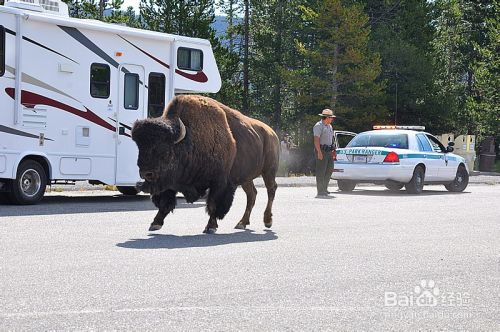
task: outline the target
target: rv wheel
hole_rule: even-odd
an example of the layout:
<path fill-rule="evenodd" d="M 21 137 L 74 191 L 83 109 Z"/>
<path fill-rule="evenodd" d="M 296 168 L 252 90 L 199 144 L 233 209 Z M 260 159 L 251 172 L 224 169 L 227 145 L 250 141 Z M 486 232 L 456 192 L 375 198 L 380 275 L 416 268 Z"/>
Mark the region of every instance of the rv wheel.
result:
<path fill-rule="evenodd" d="M 22 205 L 36 204 L 41 200 L 45 192 L 47 181 L 47 176 L 45 170 L 38 162 L 31 160 L 26 160 L 19 165 L 16 178 L 12 183 L 12 187 L 9 196 L 12 203 Z"/>
<path fill-rule="evenodd" d="M 117 186 L 118 191 L 124 195 L 131 196 L 136 195 L 138 194 L 138 190 L 135 187 L 131 186 Z"/>
<path fill-rule="evenodd" d="M 9 197 L 8 193 L 4 192 L 0 192 L 0 204 L 9 204 L 11 203 Z"/>

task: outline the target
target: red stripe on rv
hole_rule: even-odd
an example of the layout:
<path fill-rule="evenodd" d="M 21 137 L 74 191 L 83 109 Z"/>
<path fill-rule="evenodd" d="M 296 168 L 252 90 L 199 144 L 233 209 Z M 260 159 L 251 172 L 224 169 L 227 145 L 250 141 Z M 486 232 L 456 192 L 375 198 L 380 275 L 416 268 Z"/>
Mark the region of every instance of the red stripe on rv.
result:
<path fill-rule="evenodd" d="M 80 110 L 60 102 L 52 99 L 26 90 L 22 90 L 21 95 L 21 103 L 26 107 L 32 108 L 36 105 L 45 105 L 54 107 L 65 111 L 85 119 L 105 128 L 115 132 L 116 128 L 85 107 L 86 112 Z M 6 88 L 5 90 L 8 95 L 13 99 L 15 98 L 15 88 Z"/>
<path fill-rule="evenodd" d="M 208 77 L 206 75 L 203 71 L 197 72 L 196 74 L 192 74 L 181 71 L 177 69 L 176 68 L 175 72 L 180 75 L 186 78 L 197 82 L 204 83 L 208 81 Z M 132 43 L 123 37 L 119 35 L 118 36 L 137 49 L 151 58 L 167 68 L 169 70 L 170 66 L 144 50 L 136 45 Z"/>
<path fill-rule="evenodd" d="M 196 73 L 197 74 L 190 74 L 176 69 L 176 73 L 191 80 L 202 83 L 204 83 L 208 81 L 208 79 L 204 72 L 201 71 Z"/>

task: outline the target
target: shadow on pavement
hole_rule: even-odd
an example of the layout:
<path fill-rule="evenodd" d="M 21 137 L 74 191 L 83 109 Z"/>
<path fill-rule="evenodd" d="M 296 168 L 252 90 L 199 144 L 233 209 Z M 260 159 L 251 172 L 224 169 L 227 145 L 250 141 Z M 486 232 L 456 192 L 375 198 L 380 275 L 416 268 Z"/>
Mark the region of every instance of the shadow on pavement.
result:
<path fill-rule="evenodd" d="M 123 243 L 118 243 L 116 246 L 123 248 L 136 249 L 176 249 L 189 248 L 208 247 L 239 243 L 243 243 L 258 242 L 275 240 L 279 237 L 272 231 L 266 229 L 264 234 L 256 234 L 253 230 L 237 231 L 235 229 L 235 233 L 227 234 L 213 234 L 209 235 L 205 234 L 180 236 L 175 235 L 157 234 L 148 234 L 149 238 L 143 239 L 132 239 Z"/>
<path fill-rule="evenodd" d="M 398 191 L 400 192 L 395 192 L 388 190 L 381 190 L 360 189 L 356 189 L 350 192 L 342 191 L 337 191 L 332 194 L 335 195 L 342 195 L 365 196 L 387 196 L 402 197 L 425 196 L 435 196 L 448 195 L 452 195 L 471 194 L 467 191 L 461 192 L 450 192 L 446 190 L 441 191 L 435 190 L 423 190 L 423 192 L 419 194 L 410 194 L 403 190 Z"/>
<path fill-rule="evenodd" d="M 126 196 L 118 194 L 111 196 L 107 195 L 97 196 L 46 196 L 38 205 L 27 205 L 23 206 L 17 205 L 4 205 L 0 204 L 0 217 L 11 216 L 23 216 L 42 215 L 90 213 L 116 212 L 127 211 L 148 211 L 157 209 L 151 201 L 148 195 Z M 192 204 L 187 203 L 183 198 L 178 198 L 176 209 L 195 208 L 205 208 L 205 201 L 201 200 Z"/>

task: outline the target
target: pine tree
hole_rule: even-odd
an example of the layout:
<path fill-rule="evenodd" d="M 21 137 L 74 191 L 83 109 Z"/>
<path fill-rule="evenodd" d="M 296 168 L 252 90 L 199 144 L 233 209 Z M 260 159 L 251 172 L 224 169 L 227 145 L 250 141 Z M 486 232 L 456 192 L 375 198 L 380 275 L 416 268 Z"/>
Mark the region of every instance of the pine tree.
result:
<path fill-rule="evenodd" d="M 301 6 L 306 29 L 305 34 L 301 35 L 297 44 L 299 52 L 304 56 L 304 64 L 301 69 L 295 70 L 295 83 L 299 92 L 299 104 L 310 114 L 315 114 L 327 107 L 335 109 L 340 116 L 340 125 L 353 130 L 361 130 L 366 129 L 379 119 L 386 117 L 385 108 L 381 107 L 379 100 L 383 85 L 376 80 L 381 71 L 380 56 L 368 49 L 368 44 L 370 33 L 369 17 L 363 12 L 363 7 L 357 3 L 345 5 L 341 0 L 322 0 L 315 6 Z"/>
<path fill-rule="evenodd" d="M 450 118 L 460 133 L 467 133 L 479 135 L 497 134 L 499 130 L 499 94 L 500 86 L 498 77 L 499 71 L 499 22 L 500 6 L 498 1 L 481 1 L 471 2 L 463 0 L 441 0 L 436 2 L 436 37 L 434 43 L 438 73 L 439 94 L 447 101 L 450 108 Z"/>
<path fill-rule="evenodd" d="M 126 11 L 121 10 L 124 0 L 114 0 L 110 1 L 104 0 L 96 1 L 98 0 L 63 0 L 68 4 L 71 17 L 90 19 L 94 19 L 112 23 L 123 23 L 134 28 L 139 26 L 139 22 L 132 7 L 128 7 Z"/>
<path fill-rule="evenodd" d="M 239 0 L 220 0 L 218 3 L 219 10 L 224 14 L 225 23 L 228 24 L 224 34 L 220 39 L 220 43 L 215 49 L 215 55 L 222 81 L 222 85 L 221 89 L 215 96 L 216 99 L 237 109 L 242 109 L 243 83 L 242 77 L 243 69 L 242 54 L 243 50 L 242 24 L 243 3 Z"/>
<path fill-rule="evenodd" d="M 214 0 L 207 0 L 191 1 L 183 0 L 179 1 L 167 0 L 141 0 L 140 9 L 141 20 L 144 28 L 151 30 L 192 37 L 207 39 L 215 41 L 215 32 L 211 25 L 214 21 L 215 17 L 214 10 Z"/>
<path fill-rule="evenodd" d="M 251 32 L 252 38 L 250 68 L 251 86 L 252 88 L 250 92 L 251 100 L 251 110 L 254 115 L 264 119 L 276 129 L 280 129 L 281 123 L 283 82 L 281 69 L 284 67 L 285 50 L 283 44 L 286 37 L 284 20 L 285 14 L 285 6 L 289 5 L 287 0 L 276 0 L 274 1 L 265 1 L 255 2 L 252 9 L 252 21 Z"/>
<path fill-rule="evenodd" d="M 382 63 L 382 72 L 378 80 L 386 81 L 386 107 L 390 110 L 391 116 L 387 119 L 388 123 L 425 125 L 430 130 L 439 128 L 443 123 L 435 117 L 441 114 L 436 109 L 436 100 L 434 90 L 434 75 L 432 45 L 433 32 L 431 11 L 432 6 L 429 2 L 418 0 L 390 0 L 386 1 L 370 0 L 364 0 L 366 11 L 369 15 L 372 32 L 370 43 L 370 48 L 381 55 Z"/>

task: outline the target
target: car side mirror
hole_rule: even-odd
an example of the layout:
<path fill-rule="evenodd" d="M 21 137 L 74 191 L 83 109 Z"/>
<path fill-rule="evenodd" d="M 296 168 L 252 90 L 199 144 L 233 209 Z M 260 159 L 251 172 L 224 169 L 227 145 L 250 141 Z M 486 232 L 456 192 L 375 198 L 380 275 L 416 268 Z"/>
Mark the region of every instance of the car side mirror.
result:
<path fill-rule="evenodd" d="M 453 152 L 454 150 L 454 148 L 453 147 L 449 145 L 449 146 L 446 147 L 446 152 Z"/>
<path fill-rule="evenodd" d="M 454 142 L 449 142 L 448 145 L 449 146 L 453 147 L 455 144 Z"/>

